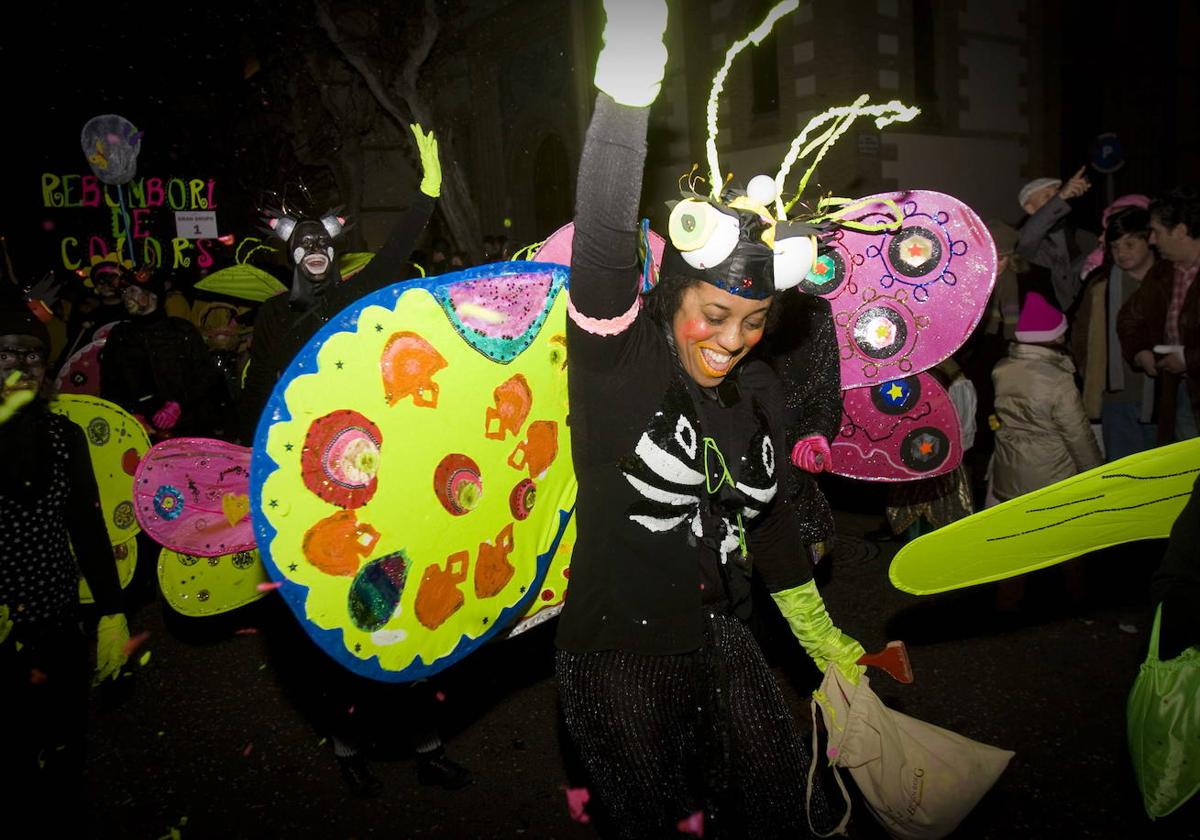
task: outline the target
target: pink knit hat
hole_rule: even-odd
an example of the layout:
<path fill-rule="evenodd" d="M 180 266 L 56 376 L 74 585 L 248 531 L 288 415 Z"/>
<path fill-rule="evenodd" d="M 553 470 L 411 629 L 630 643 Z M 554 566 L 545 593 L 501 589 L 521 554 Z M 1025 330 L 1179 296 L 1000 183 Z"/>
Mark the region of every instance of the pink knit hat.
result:
<path fill-rule="evenodd" d="M 1017 341 L 1025 343 L 1048 343 L 1064 335 L 1067 329 L 1067 320 L 1063 313 L 1047 301 L 1040 293 L 1032 291 L 1027 294 L 1016 325 L 1015 334 Z"/>

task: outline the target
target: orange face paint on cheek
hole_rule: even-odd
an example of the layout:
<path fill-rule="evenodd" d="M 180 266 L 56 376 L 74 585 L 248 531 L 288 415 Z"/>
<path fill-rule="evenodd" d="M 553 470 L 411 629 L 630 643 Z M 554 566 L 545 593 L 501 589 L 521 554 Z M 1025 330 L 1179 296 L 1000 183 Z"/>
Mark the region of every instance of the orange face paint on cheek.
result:
<path fill-rule="evenodd" d="M 687 341 L 703 341 L 711 337 L 715 332 L 704 318 L 684 320 L 680 327 L 680 336 Z"/>

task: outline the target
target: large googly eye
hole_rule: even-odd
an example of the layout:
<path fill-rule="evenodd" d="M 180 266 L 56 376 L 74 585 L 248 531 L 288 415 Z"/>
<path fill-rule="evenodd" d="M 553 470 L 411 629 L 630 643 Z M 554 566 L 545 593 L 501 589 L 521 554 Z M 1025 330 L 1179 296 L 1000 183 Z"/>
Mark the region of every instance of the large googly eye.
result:
<path fill-rule="evenodd" d="M 738 241 L 739 225 L 737 218 L 721 212 L 706 202 L 690 199 L 677 203 L 672 211 L 669 223 L 669 233 L 672 243 L 679 251 L 684 261 L 694 268 L 703 269 L 721 264 L 732 253 Z"/>
<path fill-rule="evenodd" d="M 791 236 L 776 239 L 774 243 L 774 282 L 776 291 L 781 291 L 797 285 L 804 280 L 811 270 L 817 253 L 816 236 Z"/>

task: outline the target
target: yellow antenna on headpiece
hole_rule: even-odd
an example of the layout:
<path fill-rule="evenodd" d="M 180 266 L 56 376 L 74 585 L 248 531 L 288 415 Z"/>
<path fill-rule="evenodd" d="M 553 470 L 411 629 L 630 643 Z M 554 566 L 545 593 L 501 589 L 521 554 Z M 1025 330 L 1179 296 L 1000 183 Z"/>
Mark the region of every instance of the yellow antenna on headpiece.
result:
<path fill-rule="evenodd" d="M 867 106 L 868 94 L 861 94 L 851 105 L 832 108 L 810 119 L 802 131 L 793 141 L 776 177 L 776 216 L 782 220 L 800 197 L 818 163 L 859 116 L 875 116 L 875 126 L 880 129 L 894 122 L 909 122 L 921 113 L 919 108 L 905 105 L 897 100 Z M 802 177 L 795 195 L 785 207 L 782 197 L 785 179 L 794 163 L 809 156 L 815 149 L 817 153 Z M 833 125 L 805 146 L 809 133 L 833 120 Z"/>
<path fill-rule="evenodd" d="M 713 198 L 719 200 L 724 181 L 721 177 L 716 147 L 717 125 L 717 101 L 734 58 L 743 50 L 752 43 L 757 46 L 771 31 L 780 18 L 798 8 L 799 0 L 784 0 L 771 9 L 762 23 L 744 38 L 737 41 L 727 49 L 724 62 L 714 78 L 707 106 L 707 116 L 708 136 L 706 147 Z"/>

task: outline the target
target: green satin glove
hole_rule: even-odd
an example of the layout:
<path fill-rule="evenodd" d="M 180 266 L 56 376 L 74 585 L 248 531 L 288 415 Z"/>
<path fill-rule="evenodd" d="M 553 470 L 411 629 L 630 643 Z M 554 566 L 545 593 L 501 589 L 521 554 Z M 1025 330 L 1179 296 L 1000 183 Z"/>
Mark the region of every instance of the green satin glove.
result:
<path fill-rule="evenodd" d="M 32 389 L 18 387 L 22 377 L 20 371 L 14 369 L 6 377 L 0 390 L 0 424 L 7 422 L 14 414 L 34 399 L 35 393 Z"/>
<path fill-rule="evenodd" d="M 610 96 L 619 104 L 636 107 L 648 107 L 659 94 L 668 52 L 662 41 L 667 21 L 666 0 L 605 0 L 606 23 L 604 33 L 604 44 L 597 63 L 595 78 L 596 87 Z"/>
<path fill-rule="evenodd" d="M 96 669 L 91 683 L 96 686 L 107 679 L 116 679 L 128 657 L 127 650 L 130 638 L 126 616 L 122 613 L 101 616 L 97 628 L 97 654 Z"/>
<path fill-rule="evenodd" d="M 0 645 L 7 639 L 13 628 L 14 622 L 11 617 L 9 607 L 5 604 L 0 605 Z"/>
<path fill-rule="evenodd" d="M 442 174 L 438 152 L 438 145 L 433 131 L 425 133 L 419 124 L 415 123 L 409 126 L 415 137 L 423 173 L 420 188 L 421 192 L 433 198 L 437 198 L 440 194 L 442 179 Z"/>
<path fill-rule="evenodd" d="M 833 625 L 814 581 L 810 581 L 802 585 L 776 593 L 772 593 L 772 597 L 801 645 L 823 672 L 830 663 L 835 664 L 844 676 L 853 684 L 857 684 L 860 675 L 865 672 L 865 666 L 857 664 L 857 660 L 866 653 L 864 649 L 857 641 L 846 635 Z"/>

